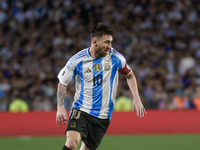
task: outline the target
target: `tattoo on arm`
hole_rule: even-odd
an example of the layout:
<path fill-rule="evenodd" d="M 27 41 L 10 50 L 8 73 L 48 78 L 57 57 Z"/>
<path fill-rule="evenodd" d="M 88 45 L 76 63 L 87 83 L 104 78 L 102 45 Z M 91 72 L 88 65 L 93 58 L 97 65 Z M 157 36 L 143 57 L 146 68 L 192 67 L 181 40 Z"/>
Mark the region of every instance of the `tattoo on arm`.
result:
<path fill-rule="evenodd" d="M 64 102 L 66 95 L 66 86 L 60 83 L 58 83 L 57 97 L 57 102 L 58 102 L 57 106 L 60 106 L 64 104 Z"/>

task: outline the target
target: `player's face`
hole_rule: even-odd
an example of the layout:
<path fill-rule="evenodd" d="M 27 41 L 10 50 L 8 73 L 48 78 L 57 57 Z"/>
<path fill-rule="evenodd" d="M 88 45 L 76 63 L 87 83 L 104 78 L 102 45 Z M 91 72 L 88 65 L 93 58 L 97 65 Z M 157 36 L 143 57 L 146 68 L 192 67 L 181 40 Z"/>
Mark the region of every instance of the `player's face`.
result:
<path fill-rule="evenodd" d="M 113 40 L 112 36 L 110 35 L 103 35 L 102 37 L 97 39 L 96 46 L 96 51 L 95 49 L 96 55 L 98 58 L 103 57 L 105 57 L 108 53 L 112 46 L 111 43 Z"/>

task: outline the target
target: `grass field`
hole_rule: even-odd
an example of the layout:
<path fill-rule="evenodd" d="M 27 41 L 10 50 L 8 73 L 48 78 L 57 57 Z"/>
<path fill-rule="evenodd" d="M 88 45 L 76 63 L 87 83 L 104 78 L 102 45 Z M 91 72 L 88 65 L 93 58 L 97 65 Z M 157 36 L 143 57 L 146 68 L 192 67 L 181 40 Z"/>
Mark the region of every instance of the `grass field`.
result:
<path fill-rule="evenodd" d="M 98 150 L 198 150 L 200 149 L 200 145 L 199 143 L 200 139 L 200 135 L 136 135 L 132 136 L 105 136 Z M 0 149 L 3 150 L 61 150 L 65 142 L 65 137 L 29 137 L 7 138 L 9 137 L 3 138 L 1 136 L 0 141 Z"/>

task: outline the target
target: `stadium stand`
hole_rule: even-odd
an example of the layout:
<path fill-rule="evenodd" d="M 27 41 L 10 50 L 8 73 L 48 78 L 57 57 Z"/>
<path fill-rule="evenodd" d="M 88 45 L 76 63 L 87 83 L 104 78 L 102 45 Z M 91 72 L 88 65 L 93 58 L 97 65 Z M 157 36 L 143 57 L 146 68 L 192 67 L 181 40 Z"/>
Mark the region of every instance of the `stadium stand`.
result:
<path fill-rule="evenodd" d="M 137 78 L 141 97 L 144 104 L 147 109 L 171 109 L 173 98 L 182 92 L 189 100 L 189 108 L 195 108 L 193 101 L 196 94 L 196 88 L 200 86 L 200 15 L 200 1 L 178 0 L 143 0 L 139 1 L 123 0 L 78 0 L 74 1 L 70 0 L 29 0 L 25 1 L 11 0 L 0 0 L 0 111 L 7 111 L 11 102 L 13 96 L 24 100 L 29 106 L 29 110 L 42 111 L 48 111 L 56 108 L 56 101 L 57 75 L 59 71 L 65 64 L 70 57 L 78 51 L 89 46 L 90 42 L 89 32 L 97 22 L 102 22 L 114 30 L 114 36 L 113 47 L 125 56 L 129 64 L 132 68 Z M 132 99 L 130 92 L 127 89 L 126 81 L 124 77 L 120 76 L 120 83 L 117 96 L 123 95 Z M 74 88 L 73 82 L 68 87 L 66 108 L 69 108 L 73 98 Z"/>

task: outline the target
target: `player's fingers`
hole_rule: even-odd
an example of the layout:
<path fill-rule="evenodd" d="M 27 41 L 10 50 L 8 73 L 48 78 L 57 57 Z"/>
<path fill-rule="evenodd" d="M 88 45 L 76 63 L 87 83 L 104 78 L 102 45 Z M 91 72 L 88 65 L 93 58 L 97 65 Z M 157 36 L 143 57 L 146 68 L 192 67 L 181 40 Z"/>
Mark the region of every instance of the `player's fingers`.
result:
<path fill-rule="evenodd" d="M 135 112 L 135 106 L 133 104 L 133 112 Z"/>
<path fill-rule="evenodd" d="M 68 120 L 66 116 L 67 115 L 62 115 L 62 120 L 66 126 L 66 121 Z"/>
<path fill-rule="evenodd" d="M 142 117 L 144 117 L 145 112 L 144 111 L 144 107 L 142 110 Z"/>
<path fill-rule="evenodd" d="M 59 124 L 58 121 L 58 120 L 56 116 L 56 120 L 57 126 Z"/>
<path fill-rule="evenodd" d="M 140 118 L 143 117 L 144 117 L 144 110 L 145 109 L 141 108 L 139 114 L 140 112 Z"/>
<path fill-rule="evenodd" d="M 137 116 L 141 115 L 139 113 L 139 109 L 136 109 L 137 115 Z"/>
<path fill-rule="evenodd" d="M 61 118 L 59 118 L 59 124 L 62 125 Z"/>
<path fill-rule="evenodd" d="M 62 116 L 62 120 L 65 125 L 66 125 L 66 120 L 65 122 L 64 116 Z"/>
<path fill-rule="evenodd" d="M 61 117 L 59 116 L 57 116 L 57 124 L 60 125 L 58 124 L 62 125 L 61 121 Z"/>
<path fill-rule="evenodd" d="M 139 116 L 141 119 L 142 112 L 140 108 L 139 111 Z"/>
<path fill-rule="evenodd" d="M 143 118 L 145 113 L 146 115 L 146 111 L 144 107 L 142 109 L 142 114 Z"/>
<path fill-rule="evenodd" d="M 145 108 L 143 108 L 144 110 L 145 115 L 146 113 L 146 112 Z"/>
<path fill-rule="evenodd" d="M 59 118 L 60 117 L 56 116 L 56 120 L 57 126 L 59 123 Z"/>
<path fill-rule="evenodd" d="M 58 121 L 56 116 L 56 123 L 58 126 Z"/>
<path fill-rule="evenodd" d="M 64 116 L 64 120 L 66 120 L 67 122 L 68 118 L 67 114 L 66 113 Z"/>

